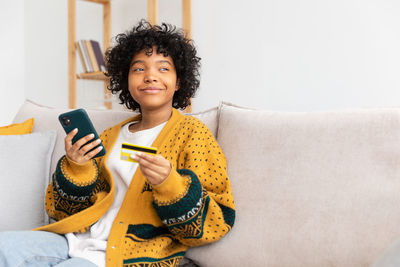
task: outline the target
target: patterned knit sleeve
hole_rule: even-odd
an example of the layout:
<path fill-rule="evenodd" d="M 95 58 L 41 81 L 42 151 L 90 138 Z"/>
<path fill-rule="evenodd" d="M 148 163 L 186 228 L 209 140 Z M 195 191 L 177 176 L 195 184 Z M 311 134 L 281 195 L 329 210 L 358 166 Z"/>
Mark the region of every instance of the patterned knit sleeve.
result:
<path fill-rule="evenodd" d="M 223 237 L 232 228 L 235 218 L 235 207 L 230 182 L 228 177 L 225 157 L 220 147 L 207 127 L 196 119 L 193 118 L 187 121 L 179 135 L 177 140 L 185 140 L 178 146 L 181 150 L 177 163 L 176 170 L 172 170 L 168 178 L 160 185 L 153 186 L 153 205 L 162 221 L 181 243 L 190 246 L 197 246 L 213 242 Z M 177 148 L 172 143 L 171 147 Z"/>
<path fill-rule="evenodd" d="M 91 159 L 86 164 L 78 164 L 69 159 L 67 156 L 63 156 L 58 162 L 50 183 L 47 188 L 45 202 L 46 210 L 50 218 L 51 218 L 57 221 L 79 212 L 93 205 L 95 201 L 99 200 L 104 197 L 106 193 L 102 189 L 102 184 L 99 180 L 99 169 L 98 167 L 102 158 Z M 103 142 L 103 136 L 100 136 Z"/>

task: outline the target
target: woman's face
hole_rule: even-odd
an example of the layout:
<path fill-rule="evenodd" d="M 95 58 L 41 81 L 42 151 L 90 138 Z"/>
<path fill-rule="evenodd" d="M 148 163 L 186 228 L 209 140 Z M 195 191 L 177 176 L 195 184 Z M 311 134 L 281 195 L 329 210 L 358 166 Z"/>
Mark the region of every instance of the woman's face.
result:
<path fill-rule="evenodd" d="M 132 59 L 128 77 L 128 85 L 129 91 L 134 100 L 140 105 L 142 112 L 146 111 L 163 110 L 163 109 L 170 110 L 172 109 L 172 105 L 174 93 L 178 90 L 177 76 L 173 60 L 170 56 L 165 57 L 163 54 L 157 54 L 157 47 L 153 47 L 153 52 L 151 55 L 147 55 L 145 50 L 138 53 Z"/>

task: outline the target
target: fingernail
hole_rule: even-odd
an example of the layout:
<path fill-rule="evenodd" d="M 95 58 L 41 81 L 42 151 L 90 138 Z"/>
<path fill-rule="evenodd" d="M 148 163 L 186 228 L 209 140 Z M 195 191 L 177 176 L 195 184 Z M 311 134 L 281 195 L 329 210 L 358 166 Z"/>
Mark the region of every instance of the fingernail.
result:
<path fill-rule="evenodd" d="M 92 138 L 94 137 L 94 134 L 92 134 L 88 135 Z"/>
<path fill-rule="evenodd" d="M 96 143 L 100 143 L 101 141 L 102 140 L 98 139 L 97 138 Z"/>
<path fill-rule="evenodd" d="M 76 128 L 72 131 L 77 132 L 78 130 L 78 128 Z"/>
<path fill-rule="evenodd" d="M 141 152 L 137 152 L 136 155 L 141 156 L 143 154 Z"/>

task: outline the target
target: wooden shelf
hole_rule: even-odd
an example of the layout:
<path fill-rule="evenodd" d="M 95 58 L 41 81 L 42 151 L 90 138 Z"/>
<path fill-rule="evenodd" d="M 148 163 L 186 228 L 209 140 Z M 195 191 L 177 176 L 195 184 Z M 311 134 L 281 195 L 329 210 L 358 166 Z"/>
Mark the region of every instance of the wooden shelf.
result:
<path fill-rule="evenodd" d="M 108 109 L 112 109 L 111 96 L 111 92 L 107 88 L 108 79 L 103 72 L 79 73 L 81 74 L 76 73 L 76 62 L 77 60 L 75 44 L 76 40 L 76 4 L 77 0 L 68 0 L 68 59 L 69 65 L 68 69 L 69 81 L 69 108 L 77 108 L 77 79 L 93 80 L 104 81 L 104 106 Z M 82 0 L 84 1 L 103 5 L 103 46 L 104 52 L 110 46 L 111 40 L 111 4 L 110 0 Z"/>
<path fill-rule="evenodd" d="M 77 79 L 81 79 L 92 80 L 106 81 L 108 79 L 103 72 L 90 72 L 88 73 L 81 73 L 76 75 Z"/>
<path fill-rule="evenodd" d="M 85 0 L 83 1 L 90 2 L 101 4 L 109 4 L 110 0 Z"/>

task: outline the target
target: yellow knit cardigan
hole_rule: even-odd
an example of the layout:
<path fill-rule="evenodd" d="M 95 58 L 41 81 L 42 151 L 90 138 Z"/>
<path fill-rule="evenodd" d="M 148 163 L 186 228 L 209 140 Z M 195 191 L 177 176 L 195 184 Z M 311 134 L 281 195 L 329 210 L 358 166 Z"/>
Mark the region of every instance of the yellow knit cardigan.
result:
<path fill-rule="evenodd" d="M 177 266 L 182 259 L 188 247 L 201 245 L 216 241 L 225 235 L 233 225 L 235 217 L 234 202 L 226 167 L 226 161 L 221 149 L 208 128 L 199 120 L 191 116 L 184 116 L 174 108 L 172 116 L 151 146 L 158 148 L 158 152 L 172 163 L 173 168 L 167 179 L 159 185 L 150 185 L 138 168 L 127 190 L 124 200 L 115 220 L 108 238 L 106 254 L 106 266 Z M 86 231 L 107 212 L 113 201 L 115 193 L 114 181 L 106 163 L 119 134 L 121 128 L 124 124 L 140 119 L 139 115 L 104 131 L 100 137 L 107 152 L 105 156 L 81 165 L 76 164 L 64 156 L 60 159 L 46 194 L 46 209 L 50 217 L 57 222 L 35 229 L 61 234 Z"/>

